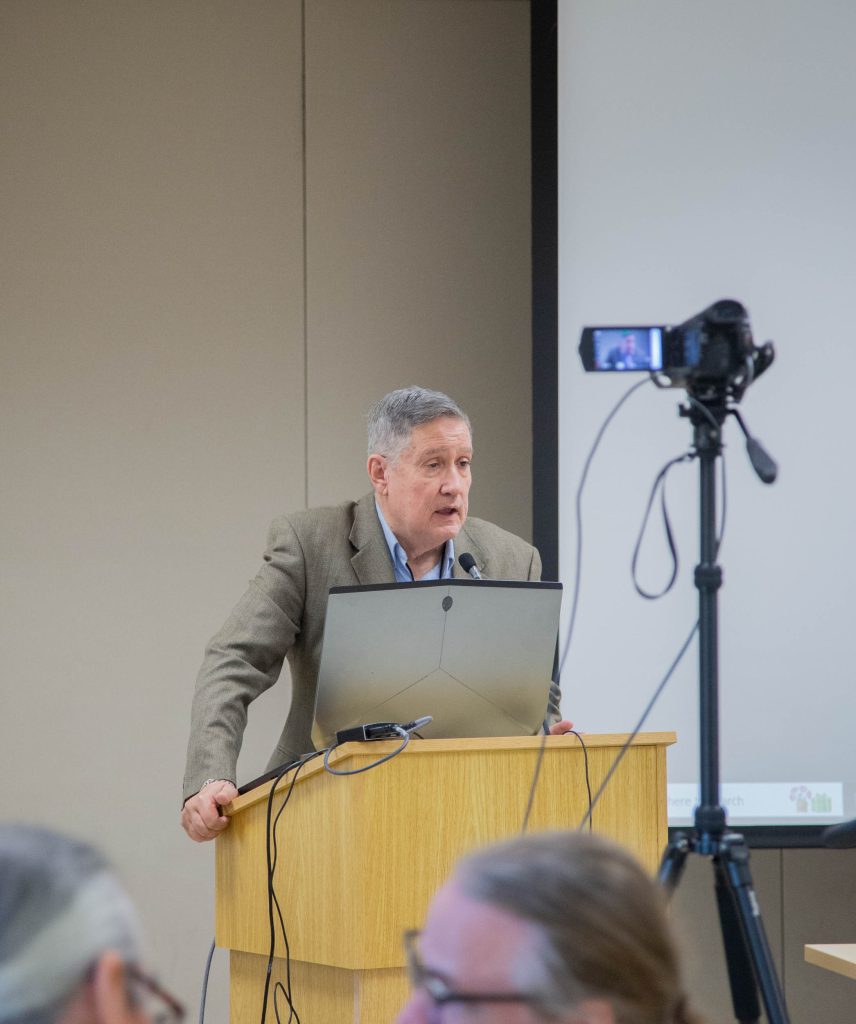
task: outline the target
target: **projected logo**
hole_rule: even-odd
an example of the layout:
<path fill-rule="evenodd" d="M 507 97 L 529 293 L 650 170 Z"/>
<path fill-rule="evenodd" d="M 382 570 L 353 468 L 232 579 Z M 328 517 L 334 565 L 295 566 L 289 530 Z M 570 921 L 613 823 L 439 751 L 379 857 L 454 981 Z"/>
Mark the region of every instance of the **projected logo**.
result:
<path fill-rule="evenodd" d="M 800 814 L 833 814 L 833 798 L 829 792 L 819 791 L 812 791 L 808 786 L 800 784 L 792 787 L 790 793 L 790 800 L 795 806 L 795 813 Z"/>

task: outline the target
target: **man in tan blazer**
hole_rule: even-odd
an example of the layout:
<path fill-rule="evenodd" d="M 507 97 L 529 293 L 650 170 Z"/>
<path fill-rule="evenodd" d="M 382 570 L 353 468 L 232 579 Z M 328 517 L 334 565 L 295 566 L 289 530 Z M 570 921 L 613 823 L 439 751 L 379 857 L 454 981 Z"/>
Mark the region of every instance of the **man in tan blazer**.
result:
<path fill-rule="evenodd" d="M 229 823 L 218 808 L 235 797 L 235 770 L 249 703 L 276 681 L 287 657 L 293 681 L 291 706 L 282 734 L 271 756 L 268 767 L 283 764 L 313 749 L 312 732 L 317 680 L 328 593 L 332 587 L 467 577 L 454 556 L 469 551 L 483 576 L 502 579 L 540 580 L 541 564 L 537 551 L 523 540 L 486 521 L 467 517 L 472 455 L 471 427 L 467 416 L 447 395 L 412 386 L 389 393 L 370 410 L 367 470 L 373 490 L 358 501 L 281 516 L 271 526 L 263 566 L 221 630 L 210 640 L 195 688 L 184 787 L 183 828 L 197 842 L 213 838 Z M 564 732 L 571 723 L 559 722 L 558 689 L 554 685 L 546 712 L 554 724 L 550 731 Z"/>

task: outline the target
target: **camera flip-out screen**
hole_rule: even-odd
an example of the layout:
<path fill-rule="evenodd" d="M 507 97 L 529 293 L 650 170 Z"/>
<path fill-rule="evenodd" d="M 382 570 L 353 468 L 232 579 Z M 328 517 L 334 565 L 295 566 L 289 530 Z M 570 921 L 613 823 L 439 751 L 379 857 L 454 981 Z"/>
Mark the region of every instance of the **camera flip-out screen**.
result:
<path fill-rule="evenodd" d="M 663 366 L 663 328 L 658 326 L 639 327 L 608 327 L 588 328 L 584 329 L 580 347 L 580 353 L 586 370 L 601 371 L 620 371 L 661 370 Z"/>

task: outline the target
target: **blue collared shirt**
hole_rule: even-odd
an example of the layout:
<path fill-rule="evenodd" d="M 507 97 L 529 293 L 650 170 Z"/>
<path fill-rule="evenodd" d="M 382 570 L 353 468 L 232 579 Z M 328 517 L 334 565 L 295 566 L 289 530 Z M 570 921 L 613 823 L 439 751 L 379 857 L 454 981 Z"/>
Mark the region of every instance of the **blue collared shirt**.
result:
<path fill-rule="evenodd" d="M 407 583 L 415 581 L 407 562 L 407 557 L 405 551 L 388 525 L 378 504 L 376 501 L 376 511 L 392 558 L 396 583 Z M 445 545 L 443 555 L 438 563 L 422 577 L 422 580 L 435 580 L 452 578 L 454 561 L 454 541 L 450 538 Z"/>

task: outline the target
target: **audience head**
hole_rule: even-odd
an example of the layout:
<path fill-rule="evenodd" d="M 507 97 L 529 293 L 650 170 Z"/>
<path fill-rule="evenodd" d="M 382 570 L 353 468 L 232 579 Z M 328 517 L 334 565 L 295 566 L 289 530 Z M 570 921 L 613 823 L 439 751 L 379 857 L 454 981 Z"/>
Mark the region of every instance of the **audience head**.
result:
<path fill-rule="evenodd" d="M 631 854 L 613 843 L 588 833 L 556 832 L 522 837 L 483 849 L 461 861 L 449 882 L 435 896 L 422 933 L 408 936 L 413 992 L 398 1024 L 445 1024 L 472 1019 L 465 1013 L 480 1010 L 491 1024 L 533 1024 L 542 1020 L 572 1024 L 690 1024 L 675 945 L 666 916 L 664 895 Z"/>
<path fill-rule="evenodd" d="M 0 824 L 0 1024 L 145 1024 L 150 1019 L 141 1006 L 146 990 L 155 990 L 178 1018 L 181 1008 L 140 973 L 141 941 L 137 916 L 130 900 L 101 854 L 89 845 L 40 827 Z"/>

